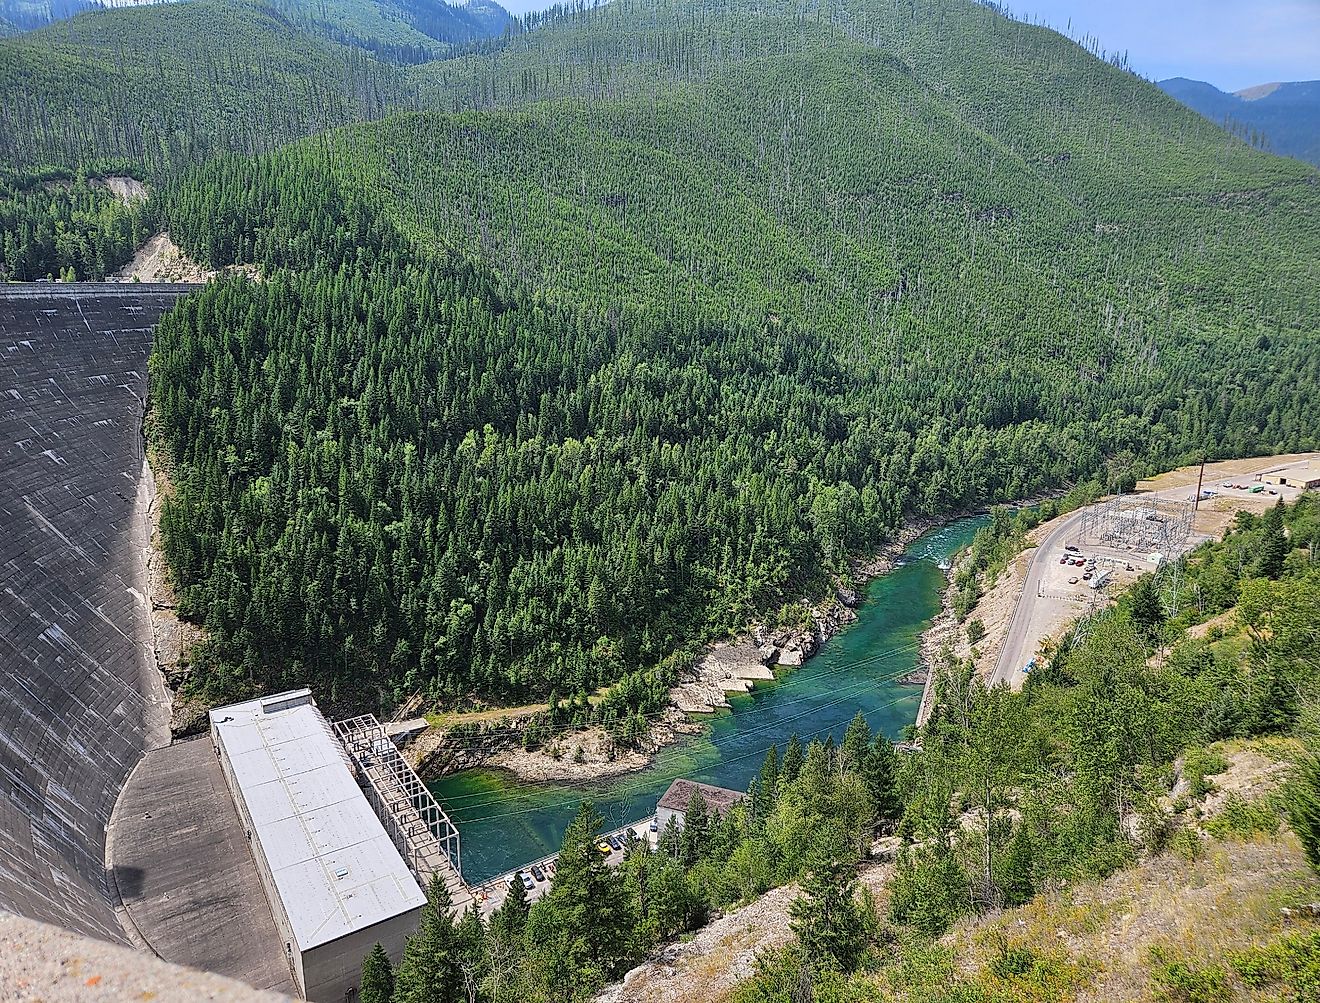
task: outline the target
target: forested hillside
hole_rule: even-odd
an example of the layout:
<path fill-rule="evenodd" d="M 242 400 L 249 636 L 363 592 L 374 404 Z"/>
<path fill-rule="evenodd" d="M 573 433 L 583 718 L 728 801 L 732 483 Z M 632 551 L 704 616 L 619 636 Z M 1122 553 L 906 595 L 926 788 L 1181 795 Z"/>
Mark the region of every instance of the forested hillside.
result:
<path fill-rule="evenodd" d="M 790 740 L 782 756 L 772 747 L 744 800 L 719 817 L 694 793 L 682 828 L 666 827 L 654 846 L 630 840 L 620 868 L 607 867 L 592 844 L 604 820 L 585 803 L 565 835 L 551 891 L 529 906 L 519 882 L 486 924 L 472 911 L 455 922 L 441 881 L 396 970 L 378 947 L 364 962 L 362 1003 L 592 999 L 604 983 L 629 975 L 603 998 L 860 1003 L 1061 1003 L 1096 999 L 1193 1003 L 1314 999 L 1320 934 L 1310 908 L 1320 884 L 1320 771 L 1314 703 L 1320 672 L 1313 642 L 1320 625 L 1320 499 L 1313 495 L 1257 516 L 1243 513 L 1224 539 L 1193 551 L 1177 575 L 1166 566 L 1054 647 L 1022 692 L 985 687 L 969 665 L 947 660 L 940 670 L 934 716 L 902 755 L 858 713 L 839 742 Z M 709 920 L 725 911 L 723 939 L 701 933 L 702 945 L 656 947 Z M 732 908 L 792 879 L 798 890 L 753 902 L 730 930 Z M 747 963 L 753 971 L 729 994 L 730 975 Z"/>
<path fill-rule="evenodd" d="M 0 164 L 12 169 L 53 166 L 77 169 L 108 158 L 124 160 L 160 178 L 226 149 L 252 153 L 349 121 L 373 117 L 411 101 L 398 70 L 357 49 L 313 38 L 268 7 L 245 0 L 194 0 L 190 2 L 102 11 L 81 15 L 0 43 Z"/>
<path fill-rule="evenodd" d="M 215 626 L 212 677 L 230 687 L 317 675 L 337 688 L 367 684 L 387 698 L 418 691 L 437 701 L 589 689 L 813 591 L 905 520 L 1022 496 L 1095 473 L 1104 456 L 1130 449 L 1145 461 L 1314 446 L 1317 440 L 1320 175 L 1236 141 L 1145 83 L 1053 34 L 953 0 L 919 6 L 860 0 L 807 12 L 780 3 L 622 4 L 561 14 L 493 51 L 411 70 L 429 103 L 471 111 L 418 113 L 345 128 L 257 158 L 225 157 L 182 176 L 165 198 L 172 233 L 208 264 L 258 263 L 270 282 L 211 289 L 162 326 L 154 374 L 159 433 L 179 467 L 167 541 L 189 610 Z"/>
<path fill-rule="evenodd" d="M 1224 93 L 1209 83 L 1181 78 L 1160 81 L 1159 87 L 1207 118 L 1264 149 L 1320 165 L 1320 81 L 1309 81 L 1268 84 L 1235 93 Z"/>
<path fill-rule="evenodd" d="M 445 55 L 458 45 L 498 36 L 514 25 L 511 16 L 493 0 L 474 0 L 464 3 L 448 3 L 439 0 L 274 0 L 273 6 L 296 24 L 337 41 L 365 49 L 390 62 L 420 63 Z"/>
<path fill-rule="evenodd" d="M 1314 995 L 1320 938 L 1313 924 L 1292 926 L 1279 908 L 1313 900 L 1316 878 L 1297 867 L 1320 863 L 1320 770 L 1314 704 L 1320 673 L 1313 642 L 1320 627 L 1320 500 L 1312 494 L 1257 516 L 1241 512 L 1223 541 L 1203 546 L 1186 558 L 1181 574 L 1146 575 L 1116 604 L 1055 645 L 1021 693 L 985 687 L 968 665 L 947 664 L 919 752 L 904 759 L 895 784 L 906 806 L 896 832 L 902 842 L 885 912 L 871 927 L 834 928 L 833 936 L 762 956 L 757 975 L 734 997 L 741 1003 L 788 999 L 784 989 L 815 978 L 822 997 L 843 1001 L 1154 999 L 1159 1000 L 1307 999 Z M 1201 888 L 1215 878 L 1177 878 L 1181 861 L 1211 860 L 1219 875 L 1235 875 L 1237 860 L 1253 861 L 1252 843 L 1281 844 L 1292 860 L 1261 878 L 1249 873 L 1238 896 L 1200 901 Z M 1091 883 L 1145 858 L 1161 879 L 1148 885 L 1160 919 L 1146 920 L 1147 902 L 1103 897 Z M 1254 783 L 1219 793 L 1214 813 L 1202 810 L 1231 759 L 1261 760 L 1246 741 L 1254 739 L 1284 764 L 1257 772 Z M 960 918 L 1028 903 L 1041 892 L 1053 900 L 1010 915 L 974 947 L 967 938 L 937 940 Z M 1306 858 L 1281 830 L 1281 815 L 1290 822 Z M 1085 935 L 1110 923 L 1122 930 L 1104 938 Z M 1294 780 L 1284 792 L 1271 790 L 1286 776 Z"/>
<path fill-rule="evenodd" d="M 150 213 L 144 200 L 124 201 L 114 196 L 103 183 L 95 183 L 83 174 L 54 170 L 41 172 L 0 173 L 0 281 L 72 277 L 82 279 L 102 279 L 124 264 L 147 237 Z"/>

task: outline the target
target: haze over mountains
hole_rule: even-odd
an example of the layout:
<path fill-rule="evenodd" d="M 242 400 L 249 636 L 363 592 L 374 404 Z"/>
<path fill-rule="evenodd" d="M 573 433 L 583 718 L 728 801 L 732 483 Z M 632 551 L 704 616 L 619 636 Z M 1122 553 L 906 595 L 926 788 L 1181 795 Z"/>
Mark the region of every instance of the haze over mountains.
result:
<path fill-rule="evenodd" d="M 1209 83 L 1178 77 L 1160 81 L 1161 89 L 1216 123 L 1240 135 L 1250 135 L 1257 144 L 1275 153 L 1296 158 L 1320 165 L 1320 81 L 1309 81 L 1265 84 L 1227 94 Z"/>
<path fill-rule="evenodd" d="M 494 0 L 460 0 L 451 4 L 440 0 L 275 0 L 271 8 L 314 31 L 341 41 L 366 47 L 389 59 L 417 62 L 444 54 L 450 46 L 500 34 L 512 21 L 511 15 Z M 82 12 L 152 5 L 176 0 L 0 0 L 0 36 L 39 28 Z"/>

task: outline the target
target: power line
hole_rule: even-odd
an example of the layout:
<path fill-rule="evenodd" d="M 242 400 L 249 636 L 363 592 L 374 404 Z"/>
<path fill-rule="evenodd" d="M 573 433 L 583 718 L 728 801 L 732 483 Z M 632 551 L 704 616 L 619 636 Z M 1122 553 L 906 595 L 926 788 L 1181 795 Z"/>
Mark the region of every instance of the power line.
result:
<path fill-rule="evenodd" d="M 588 799 L 580 797 L 574 800 L 567 800 L 464 820 L 461 824 L 469 825 L 536 812 L 551 810 L 555 808 L 571 807 Z M 646 781 L 627 785 L 620 789 L 618 796 L 623 799 L 630 792 L 639 791 L 656 783 L 662 783 L 683 777 L 682 771 L 651 778 Z M 737 756 L 722 759 L 721 764 L 735 763 L 757 756 L 765 756 L 765 750 L 758 750 Z M 829 725 L 807 734 L 805 738 L 810 741 L 831 730 L 838 725 Z M 872 709 L 869 713 L 874 714 L 898 702 L 900 697 Z M 862 716 L 867 717 L 867 711 Z"/>
<path fill-rule="evenodd" d="M 897 677 L 901 673 L 894 673 L 874 679 L 864 680 L 847 689 L 845 695 L 821 705 L 814 706 L 797 714 L 768 723 L 759 727 L 740 732 L 740 736 L 744 738 L 757 735 L 853 699 L 857 693 L 871 683 L 887 681 Z M 489 807 L 504 803 L 526 800 L 530 794 L 495 795 L 487 800 L 467 805 L 468 809 Z M 652 778 L 624 785 L 620 791 L 630 791 L 649 786 L 656 781 Z M 894 705 L 904 699 L 901 695 L 867 712 L 863 711 L 863 717 Z M 478 798 L 485 796 L 487 791 L 471 795 L 462 795 L 452 800 Z M 837 722 L 808 735 L 808 737 L 829 731 L 838 726 Z M 471 823 L 501 816 L 485 816 L 465 821 Z M 721 763 L 741 761 L 747 755 L 730 759 L 721 759 Z M 441 798 L 447 808 L 452 799 Z M 764 755 L 764 749 L 748 755 Z M 529 810 L 538 810 L 547 806 L 540 806 Z"/>

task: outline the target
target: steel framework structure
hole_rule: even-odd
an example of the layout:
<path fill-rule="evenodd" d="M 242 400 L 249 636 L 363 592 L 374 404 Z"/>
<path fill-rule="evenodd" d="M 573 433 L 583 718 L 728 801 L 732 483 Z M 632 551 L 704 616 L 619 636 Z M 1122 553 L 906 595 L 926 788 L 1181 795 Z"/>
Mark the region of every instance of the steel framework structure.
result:
<path fill-rule="evenodd" d="M 1191 535 L 1194 504 L 1190 501 L 1167 499 L 1145 495 L 1122 495 L 1086 509 L 1083 517 L 1082 538 L 1087 545 L 1106 545 L 1136 553 L 1158 552 L 1171 558 L 1180 554 Z"/>
<path fill-rule="evenodd" d="M 334 728 L 349 757 L 355 776 L 402 856 L 424 889 L 436 873 L 441 873 L 457 908 L 473 897 L 462 878 L 460 837 L 458 830 L 390 738 L 374 715 L 364 715 L 335 723 Z"/>

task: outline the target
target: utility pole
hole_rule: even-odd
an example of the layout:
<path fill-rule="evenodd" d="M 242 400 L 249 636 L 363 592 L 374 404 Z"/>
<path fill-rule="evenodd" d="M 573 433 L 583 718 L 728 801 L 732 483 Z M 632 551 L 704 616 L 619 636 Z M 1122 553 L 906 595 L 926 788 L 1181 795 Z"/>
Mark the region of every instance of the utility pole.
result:
<path fill-rule="evenodd" d="M 1203 454 L 1203 459 L 1201 463 L 1199 472 L 1193 511 L 1198 511 L 1202 493 L 1202 487 L 1205 465 L 1205 459 Z"/>

